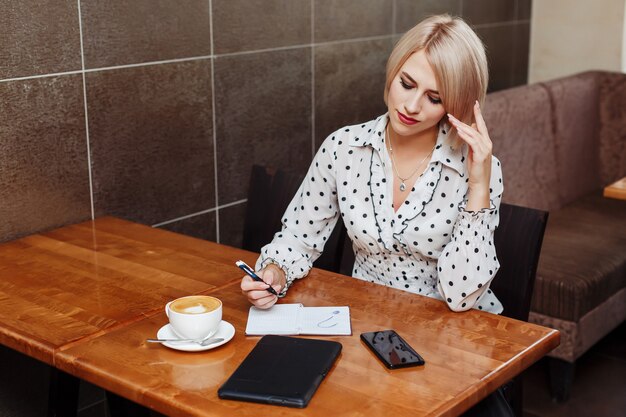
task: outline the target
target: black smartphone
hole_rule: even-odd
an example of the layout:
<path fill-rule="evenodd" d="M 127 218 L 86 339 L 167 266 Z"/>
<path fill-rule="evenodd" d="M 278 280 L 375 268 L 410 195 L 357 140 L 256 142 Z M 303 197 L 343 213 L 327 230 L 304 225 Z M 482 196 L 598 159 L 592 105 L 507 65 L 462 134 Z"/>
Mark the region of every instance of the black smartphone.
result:
<path fill-rule="evenodd" d="M 361 339 L 389 369 L 394 369 L 415 366 L 424 365 L 425 361 L 406 341 L 393 330 L 374 331 L 360 334 Z"/>

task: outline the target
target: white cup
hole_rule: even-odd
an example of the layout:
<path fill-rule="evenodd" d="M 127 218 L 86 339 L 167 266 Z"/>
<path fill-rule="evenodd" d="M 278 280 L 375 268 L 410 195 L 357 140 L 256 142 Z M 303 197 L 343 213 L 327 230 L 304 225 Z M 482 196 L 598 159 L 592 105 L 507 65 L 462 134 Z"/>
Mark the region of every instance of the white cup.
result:
<path fill-rule="evenodd" d="M 201 339 L 209 337 L 216 333 L 222 318 L 222 302 L 218 299 L 214 297 L 202 295 L 196 295 L 179 298 L 166 304 L 165 311 L 168 317 L 171 328 L 178 337 L 186 339 Z"/>

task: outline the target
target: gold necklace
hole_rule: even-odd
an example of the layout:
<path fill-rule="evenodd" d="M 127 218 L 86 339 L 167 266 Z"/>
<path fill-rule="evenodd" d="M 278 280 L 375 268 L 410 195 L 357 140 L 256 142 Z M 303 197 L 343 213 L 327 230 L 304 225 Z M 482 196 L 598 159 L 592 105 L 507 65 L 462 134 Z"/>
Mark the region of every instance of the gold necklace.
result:
<path fill-rule="evenodd" d="M 419 163 L 416 168 L 408 177 L 404 178 L 401 177 L 397 169 L 395 161 L 393 154 L 393 149 L 392 145 L 391 136 L 388 128 L 389 124 L 387 124 L 386 129 L 387 136 L 389 140 L 389 151 L 392 163 L 392 166 L 395 172 L 397 177 L 399 178 L 401 182 L 399 188 L 402 193 L 406 190 L 406 186 L 405 182 L 416 174 L 421 166 L 426 160 L 428 158 L 432 155 L 436 146 L 436 142 L 432 149 Z"/>

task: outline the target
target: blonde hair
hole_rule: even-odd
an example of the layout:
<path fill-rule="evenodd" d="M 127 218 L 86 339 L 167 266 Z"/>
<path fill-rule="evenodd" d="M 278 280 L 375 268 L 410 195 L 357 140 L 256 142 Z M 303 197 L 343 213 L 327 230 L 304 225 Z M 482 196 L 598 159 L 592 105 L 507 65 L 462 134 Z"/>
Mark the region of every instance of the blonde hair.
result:
<path fill-rule="evenodd" d="M 443 105 L 446 111 L 467 124 L 472 122 L 474 101 L 478 100 L 481 106 L 484 102 L 488 83 L 488 67 L 484 45 L 477 35 L 462 19 L 444 14 L 430 17 L 422 21 L 403 35 L 394 48 L 388 60 L 386 70 L 386 82 L 384 92 L 384 100 L 386 105 L 390 86 L 399 71 L 409 57 L 415 52 L 423 50 L 435 74 L 439 93 Z M 458 145 L 458 139 L 453 142 L 454 147 Z M 445 115 L 443 120 L 448 120 Z"/>

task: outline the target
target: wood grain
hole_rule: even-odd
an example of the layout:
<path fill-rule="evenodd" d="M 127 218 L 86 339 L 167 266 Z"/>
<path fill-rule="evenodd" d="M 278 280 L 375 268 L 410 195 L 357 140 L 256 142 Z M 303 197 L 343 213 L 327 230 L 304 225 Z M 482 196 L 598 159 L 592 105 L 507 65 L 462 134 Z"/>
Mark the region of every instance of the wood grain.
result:
<path fill-rule="evenodd" d="M 244 335 L 249 305 L 240 292 L 238 282 L 212 292 L 224 302 L 224 318 L 236 327 L 236 336 L 228 344 L 205 352 L 187 353 L 145 343 L 145 338 L 152 337 L 167 321 L 164 314 L 159 313 L 74 346 L 61 349 L 57 355 L 57 367 L 165 414 L 173 416 L 256 416 L 268 414 L 286 416 L 458 415 L 516 375 L 559 344 L 559 332 L 543 327 L 475 310 L 463 313 L 452 313 L 443 302 L 319 270 L 313 270 L 307 278 L 296 282 L 283 302 L 300 302 L 308 306 L 325 305 L 350 305 L 354 335 L 328 338 L 343 343 L 341 356 L 306 409 L 294 409 L 217 399 L 217 390 L 260 339 Z M 361 332 L 394 328 L 425 358 L 426 366 L 391 371 L 385 368 L 358 338 Z"/>
<path fill-rule="evenodd" d="M 108 217 L 31 236 L 0 245 L 0 343 L 50 364 L 54 363 L 54 352 L 61 347 L 75 343 L 86 337 L 93 337 L 160 311 L 166 302 L 180 296 L 210 291 L 232 282 L 238 282 L 242 274 L 233 264 L 232 257 L 242 258 L 248 262 L 255 262 L 256 254 L 232 248 L 225 252 L 223 246 L 122 220 Z"/>
<path fill-rule="evenodd" d="M 626 177 L 625 177 L 608 186 L 604 187 L 604 197 L 612 198 L 617 199 L 626 200 Z"/>
<path fill-rule="evenodd" d="M 316 269 L 307 278 L 296 283 L 282 302 L 299 302 L 309 305 L 349 305 L 351 309 L 353 336 L 329 338 L 343 343 L 343 353 L 305 410 L 299 410 L 217 399 L 217 390 L 260 339 L 244 336 L 249 304 L 239 290 L 240 272 L 232 263 L 239 258 L 253 265 L 256 254 L 113 218 L 103 218 L 0 244 L 0 343 L 171 416 L 205 416 L 312 415 L 316 416 L 341 415 L 359 416 L 380 415 L 458 415 L 558 345 L 558 331 L 478 311 L 453 313 L 442 302 Z M 207 352 L 185 353 L 144 342 L 168 321 L 162 311 L 164 304 L 173 298 L 194 293 L 214 294 L 224 302 L 224 319 L 234 324 L 237 332 L 232 342 Z M 427 361 L 424 367 L 389 371 L 359 341 L 361 331 L 396 329 Z"/>

